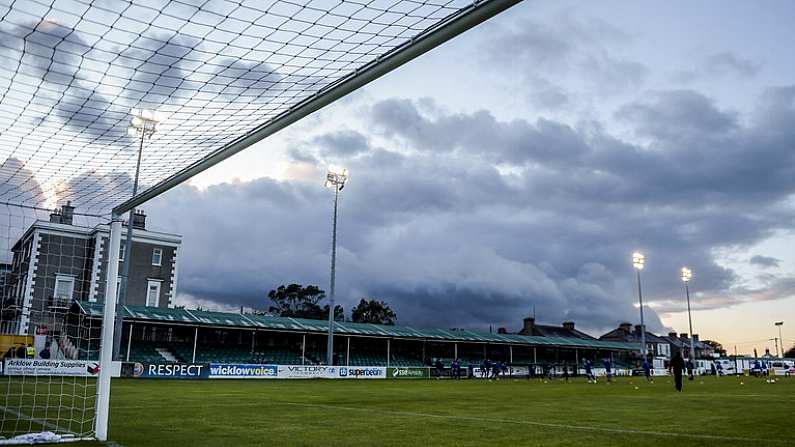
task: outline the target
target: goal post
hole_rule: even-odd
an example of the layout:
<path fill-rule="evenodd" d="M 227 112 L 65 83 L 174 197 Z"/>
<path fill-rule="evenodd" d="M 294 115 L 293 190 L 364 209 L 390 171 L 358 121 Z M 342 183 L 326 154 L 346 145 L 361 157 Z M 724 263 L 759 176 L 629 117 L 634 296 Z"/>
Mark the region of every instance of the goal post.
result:
<path fill-rule="evenodd" d="M 110 226 L 110 238 L 107 274 L 109 279 L 106 284 L 105 301 L 102 322 L 102 336 L 100 344 L 100 370 L 98 380 L 96 402 L 95 433 L 97 440 L 105 442 L 108 438 L 109 405 L 110 399 L 110 390 L 112 371 L 112 362 L 114 339 L 114 331 L 116 300 L 110 297 L 117 297 L 119 258 L 121 240 L 122 220 L 115 214 Z"/>

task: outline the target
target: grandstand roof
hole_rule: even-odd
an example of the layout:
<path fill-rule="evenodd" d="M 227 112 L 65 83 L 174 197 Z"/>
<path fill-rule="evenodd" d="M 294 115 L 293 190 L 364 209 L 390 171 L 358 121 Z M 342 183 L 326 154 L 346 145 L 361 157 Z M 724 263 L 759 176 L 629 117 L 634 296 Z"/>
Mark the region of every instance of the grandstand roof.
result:
<path fill-rule="evenodd" d="M 614 350 L 639 350 L 638 344 L 564 337 L 527 336 L 512 334 L 484 333 L 466 330 L 431 329 L 346 322 L 336 322 L 335 333 L 342 335 L 420 339 L 447 341 L 514 344 Z M 223 312 L 160 308 L 128 305 L 124 307 L 123 317 L 126 321 L 156 323 L 165 323 L 194 326 L 223 327 L 242 329 L 257 329 L 281 331 L 324 333 L 328 331 L 328 323 L 324 320 L 316 320 Z M 92 318 L 101 318 L 104 306 L 100 303 L 77 302 L 80 312 Z"/>

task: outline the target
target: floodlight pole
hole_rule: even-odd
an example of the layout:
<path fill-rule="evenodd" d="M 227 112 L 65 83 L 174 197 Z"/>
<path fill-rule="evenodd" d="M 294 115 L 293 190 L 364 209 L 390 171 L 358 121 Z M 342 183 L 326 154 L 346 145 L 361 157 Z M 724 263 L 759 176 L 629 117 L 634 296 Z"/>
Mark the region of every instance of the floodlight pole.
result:
<path fill-rule="evenodd" d="M 340 188 L 340 184 L 334 184 L 334 196 L 333 217 L 332 240 L 331 266 L 330 273 L 330 292 L 329 315 L 329 322 L 327 346 L 327 365 L 333 365 L 333 341 L 335 320 L 334 319 L 335 295 L 335 278 L 336 250 L 337 228 L 337 220 L 338 200 Z"/>
<path fill-rule="evenodd" d="M 640 269 L 636 269 L 637 277 L 638 294 L 639 300 L 640 312 L 641 334 L 641 352 L 643 360 L 646 361 L 647 359 L 647 351 L 646 340 L 645 327 L 642 295 L 641 284 Z"/>
<path fill-rule="evenodd" d="M 692 323 L 691 310 L 688 281 L 684 281 L 686 292 L 687 304 L 689 324 L 690 338 L 690 356 L 695 368 L 695 361 L 696 361 L 694 345 L 694 337 Z"/>
<path fill-rule="evenodd" d="M 122 268 L 120 275 L 121 280 L 118 299 L 116 305 L 116 318 L 113 349 L 113 360 L 120 360 L 120 350 L 122 334 L 123 318 L 123 306 L 125 305 L 132 248 L 133 228 L 133 221 L 136 208 L 134 207 L 129 210 L 127 230 L 125 244 L 125 250 Z M 137 195 L 144 140 L 147 134 L 145 127 L 140 130 L 140 140 L 133 186 L 132 197 Z"/>
<path fill-rule="evenodd" d="M 781 340 L 781 345 L 780 358 L 784 358 L 785 347 L 784 340 L 782 336 L 782 327 L 784 323 L 785 322 L 781 321 L 779 322 L 775 322 L 774 325 L 779 327 L 779 340 Z"/>

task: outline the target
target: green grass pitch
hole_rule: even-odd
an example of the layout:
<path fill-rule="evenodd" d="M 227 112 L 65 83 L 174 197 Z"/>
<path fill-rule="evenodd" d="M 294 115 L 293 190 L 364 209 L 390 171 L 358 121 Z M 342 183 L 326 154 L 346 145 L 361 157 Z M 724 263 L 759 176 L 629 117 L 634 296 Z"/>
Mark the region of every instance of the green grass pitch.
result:
<path fill-rule="evenodd" d="M 392 381 L 248 380 L 186 381 L 115 379 L 111 396 L 110 439 L 123 446 L 355 446 L 411 446 L 416 445 L 497 446 L 537 445 L 542 446 L 654 446 L 689 445 L 708 446 L 795 445 L 795 379 L 781 378 L 774 385 L 757 378 L 724 378 L 704 377 L 685 383 L 685 392 L 676 394 L 671 378 L 658 378 L 652 385 L 641 379 L 620 379 L 612 383 L 586 384 L 583 379 L 547 382 L 508 379 L 499 381 L 403 380 Z"/>

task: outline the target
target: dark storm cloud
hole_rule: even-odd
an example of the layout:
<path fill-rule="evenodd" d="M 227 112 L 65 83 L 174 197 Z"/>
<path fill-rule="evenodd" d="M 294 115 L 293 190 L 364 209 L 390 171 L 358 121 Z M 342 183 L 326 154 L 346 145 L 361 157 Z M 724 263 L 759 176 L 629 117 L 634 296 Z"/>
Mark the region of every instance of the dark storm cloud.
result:
<path fill-rule="evenodd" d="M 89 81 L 101 74 L 94 71 L 83 72 L 84 57 L 91 51 L 91 46 L 74 30 L 51 21 L 43 21 L 27 27 L 18 26 L 0 29 L 0 33 L 5 40 L 0 52 L 8 61 L 17 61 L 19 72 L 41 81 L 44 89 L 37 92 L 37 99 L 42 105 L 51 109 L 51 113 L 43 115 L 41 120 L 53 116 L 62 121 L 64 125 L 83 134 L 98 137 L 107 136 L 112 133 L 123 116 L 112 110 L 111 99 L 96 91 L 96 84 Z"/>
<path fill-rule="evenodd" d="M 33 172 L 25 166 L 25 163 L 18 159 L 13 157 L 6 158 L 0 166 L 0 202 L 22 203 L 26 203 L 33 206 L 40 206 L 45 200 L 41 187 Z"/>
<path fill-rule="evenodd" d="M 361 297 L 374 296 L 392 302 L 402 323 L 480 328 L 503 325 L 515 330 L 534 305 L 541 321 L 556 323 L 573 318 L 583 329 L 606 330 L 623 321 L 637 321 L 636 292 L 629 254 L 637 249 L 647 254 L 647 267 L 643 272 L 644 296 L 653 306 L 647 315 L 651 330 L 663 330 L 656 313 L 682 310 L 680 267 L 687 264 L 698 278 L 699 306 L 717 308 L 749 301 L 775 299 L 791 294 L 791 278 L 771 277 L 765 288 L 749 289 L 738 286 L 738 275 L 715 261 L 716 248 L 750 246 L 791 225 L 794 212 L 785 202 L 794 193 L 792 147 L 795 137 L 786 119 L 770 122 L 764 115 L 791 116 L 794 103 L 786 99 L 791 90 L 785 86 L 765 95 L 747 127 L 732 112 L 720 110 L 708 99 L 694 92 L 657 92 L 647 100 L 624 106 L 627 122 L 649 141 L 647 147 L 617 139 L 597 126 L 574 128 L 550 120 L 501 122 L 487 112 L 449 113 L 429 102 L 394 99 L 373 103 L 363 126 L 372 126 L 390 144 L 409 150 L 401 153 L 372 147 L 371 138 L 352 138 L 367 147 L 345 161 L 353 175 L 340 203 L 338 279 L 340 301 L 348 308 Z M 202 191 L 185 186 L 149 206 L 151 224 L 185 234 L 185 254 L 180 287 L 196 301 L 264 307 L 264 294 L 273 287 L 293 281 L 327 286 L 331 197 L 318 183 L 261 181 L 220 185 Z M 302 156 L 322 165 L 328 162 L 328 145 L 317 144 L 302 148 Z M 339 133 L 313 135 L 309 141 L 339 142 Z M 678 121 L 684 131 L 676 136 L 672 131 Z M 510 173 L 501 173 L 497 165 L 510 166 Z"/>
<path fill-rule="evenodd" d="M 705 62 L 705 67 L 707 72 L 712 75 L 719 75 L 732 74 L 744 77 L 751 77 L 756 75 L 761 67 L 761 64 L 753 62 L 752 60 L 746 59 L 729 52 L 723 52 L 709 55 Z"/>
<path fill-rule="evenodd" d="M 369 150 L 369 143 L 366 136 L 356 131 L 348 129 L 325 134 L 313 138 L 312 144 L 319 146 L 324 154 L 331 156 L 341 156 L 339 157 L 353 156 Z"/>
<path fill-rule="evenodd" d="M 776 258 L 767 256 L 760 255 L 756 255 L 751 257 L 749 261 L 750 264 L 764 268 L 776 268 L 780 266 L 781 260 Z"/>
<path fill-rule="evenodd" d="M 479 53 L 489 66 L 498 67 L 503 71 L 507 68 L 513 76 L 524 77 L 524 86 L 529 89 L 531 98 L 545 91 L 547 96 L 557 91 L 552 99 L 559 101 L 562 99 L 560 88 L 552 80 L 560 79 L 561 73 L 576 72 L 588 72 L 586 79 L 598 95 L 608 96 L 640 87 L 648 75 L 648 70 L 642 63 L 621 58 L 607 48 L 619 47 L 632 40 L 632 36 L 602 21 L 577 19 L 565 15 L 554 20 L 542 22 L 528 18 L 512 24 L 503 24 L 499 27 L 492 25 Z M 539 84 L 538 79 L 544 79 Z"/>
<path fill-rule="evenodd" d="M 121 192 L 132 192 L 133 181 L 132 177 L 126 172 L 114 172 L 104 173 L 93 171 L 89 171 L 71 178 L 64 185 L 60 186 L 56 192 L 59 202 L 71 201 L 78 211 L 87 212 L 95 211 L 97 206 L 97 202 L 101 202 L 103 197 L 117 195 Z"/>
<path fill-rule="evenodd" d="M 580 134 L 567 125 L 544 119 L 532 123 L 522 120 L 500 122 L 488 111 L 483 110 L 468 114 L 439 114 L 432 116 L 425 114 L 411 101 L 403 99 L 391 99 L 377 102 L 372 108 L 371 118 L 375 127 L 385 135 L 405 138 L 419 151 L 453 152 L 459 151 L 472 154 L 479 154 L 499 163 L 522 164 L 529 161 L 543 161 L 551 164 L 564 163 L 570 159 L 576 158 L 588 150 Z"/>
<path fill-rule="evenodd" d="M 222 106 L 234 101 L 251 103 L 263 96 L 286 92 L 295 95 L 313 85 L 322 84 L 323 80 L 309 74 L 283 74 L 267 63 L 226 56 L 214 56 L 203 48 L 207 43 L 197 38 L 175 32 L 158 31 L 131 35 L 129 46 L 114 45 L 52 21 L 42 21 L 29 26 L 0 27 L 0 35 L 4 39 L 0 54 L 10 61 L 19 63 L 19 72 L 42 84 L 32 100 L 39 106 L 35 110 L 48 109 L 52 111 L 41 114 L 39 121 L 55 119 L 71 130 L 91 139 L 115 144 L 127 142 L 125 136 L 132 108 L 158 109 L 165 105 L 172 106 L 184 104 L 197 96 Z"/>
<path fill-rule="evenodd" d="M 623 107 L 615 114 L 619 118 L 632 122 L 637 133 L 664 140 L 671 140 L 675 141 L 692 136 L 698 138 L 715 135 L 724 135 L 738 127 L 735 113 L 720 111 L 711 100 L 699 93 L 689 90 L 677 90 L 656 93 L 646 100 L 636 102 Z"/>

